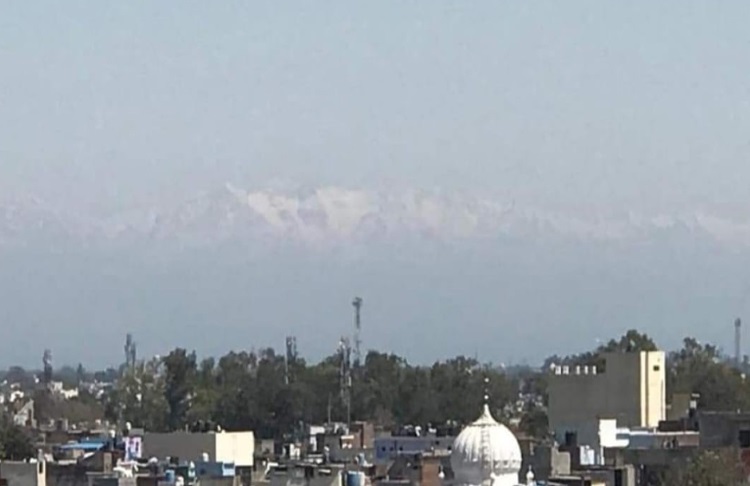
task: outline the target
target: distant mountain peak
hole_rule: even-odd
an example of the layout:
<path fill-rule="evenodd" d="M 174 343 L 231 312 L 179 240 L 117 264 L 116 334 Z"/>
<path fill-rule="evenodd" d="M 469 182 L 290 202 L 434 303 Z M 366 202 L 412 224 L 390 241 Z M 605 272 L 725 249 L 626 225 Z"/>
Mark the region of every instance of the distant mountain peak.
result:
<path fill-rule="evenodd" d="M 312 245 L 358 243 L 413 237 L 446 240 L 501 237 L 554 239 L 559 238 L 581 241 L 608 242 L 646 241 L 667 235 L 699 237 L 723 244 L 750 246 L 750 217 L 730 217 L 703 210 L 672 214 L 667 213 L 645 214 L 626 209 L 617 213 L 602 211 L 595 207 L 584 210 L 555 210 L 518 204 L 514 201 L 435 189 L 385 189 L 375 190 L 332 185 L 310 186 L 276 184 L 247 190 L 227 182 L 220 190 L 204 193 L 172 206 L 142 207 L 98 217 L 70 210 L 36 196 L 0 200 L 0 243 L 21 242 L 26 240 L 107 242 L 170 241 L 208 245 L 224 241 L 293 241 Z"/>

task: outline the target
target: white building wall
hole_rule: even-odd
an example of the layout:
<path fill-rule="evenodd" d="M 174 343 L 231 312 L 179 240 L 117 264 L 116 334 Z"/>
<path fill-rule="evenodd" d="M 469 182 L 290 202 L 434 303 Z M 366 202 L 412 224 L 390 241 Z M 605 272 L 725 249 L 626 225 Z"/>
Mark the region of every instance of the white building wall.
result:
<path fill-rule="evenodd" d="M 254 457 L 255 441 L 254 432 L 226 432 L 215 434 L 216 440 L 215 456 L 214 460 L 225 462 L 231 462 L 240 467 L 252 467 L 254 463 Z"/>

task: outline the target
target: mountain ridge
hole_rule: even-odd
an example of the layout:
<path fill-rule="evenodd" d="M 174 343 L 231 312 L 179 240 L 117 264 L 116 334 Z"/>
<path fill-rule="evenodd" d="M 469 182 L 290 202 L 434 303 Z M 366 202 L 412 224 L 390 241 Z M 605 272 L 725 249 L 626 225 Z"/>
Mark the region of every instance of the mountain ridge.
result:
<path fill-rule="evenodd" d="M 584 211 L 558 210 L 518 204 L 511 200 L 440 190 L 397 189 L 375 190 L 332 186 L 243 189 L 228 183 L 223 188 L 199 194 L 176 204 L 123 209 L 102 217 L 66 208 L 37 196 L 0 199 L 0 245 L 29 243 L 36 240 L 95 244 L 160 241 L 203 246 L 230 240 L 294 241 L 304 245 L 332 245 L 390 240 L 411 236 L 443 241 L 459 241 L 501 237 L 520 238 L 558 238 L 562 240 L 621 243 L 645 242 L 671 234 L 689 235 L 732 247 L 750 247 L 750 217 L 739 218 L 704 210 L 647 214 L 628 210 L 614 213 L 592 206 Z"/>

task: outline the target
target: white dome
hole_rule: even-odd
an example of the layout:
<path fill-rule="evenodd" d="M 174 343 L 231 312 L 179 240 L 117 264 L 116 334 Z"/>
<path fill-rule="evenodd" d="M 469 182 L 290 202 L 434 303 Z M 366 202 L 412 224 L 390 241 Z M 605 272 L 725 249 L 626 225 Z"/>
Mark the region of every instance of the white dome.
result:
<path fill-rule="evenodd" d="M 518 484 L 522 461 L 521 449 L 517 440 L 511 431 L 505 426 L 499 423 L 492 417 L 489 407 L 485 404 L 482 416 L 463 430 L 454 441 L 451 456 L 451 464 L 454 475 L 454 483 L 462 485 L 481 485 L 489 483 L 497 486 L 514 485 Z"/>

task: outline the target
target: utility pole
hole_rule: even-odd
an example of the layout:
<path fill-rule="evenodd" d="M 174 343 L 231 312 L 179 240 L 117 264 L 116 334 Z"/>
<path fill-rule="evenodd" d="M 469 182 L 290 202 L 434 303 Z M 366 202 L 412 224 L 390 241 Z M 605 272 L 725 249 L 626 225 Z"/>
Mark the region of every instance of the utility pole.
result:
<path fill-rule="evenodd" d="M 741 343 L 741 319 L 737 318 L 734 323 L 735 331 L 735 365 L 738 369 L 742 366 Z"/>
<path fill-rule="evenodd" d="M 346 421 L 349 426 L 351 422 L 351 388 L 352 384 L 351 371 L 351 346 L 348 337 L 342 337 L 339 344 L 340 362 L 340 391 L 342 403 L 346 411 Z"/>
<path fill-rule="evenodd" d="M 292 336 L 286 338 L 285 368 L 284 381 L 285 379 L 285 385 L 289 385 L 291 381 L 291 368 L 297 359 L 297 342 L 296 337 Z"/>
<path fill-rule="evenodd" d="M 43 382 L 46 388 L 50 389 L 51 384 L 53 376 L 52 353 L 49 349 L 45 349 L 43 356 Z"/>
<path fill-rule="evenodd" d="M 126 370 L 131 370 L 135 367 L 137 359 L 137 346 L 133 338 L 132 334 L 128 333 L 126 336 L 126 340 L 124 348 L 125 356 L 125 364 Z"/>
<path fill-rule="evenodd" d="M 363 299 L 360 297 L 355 297 L 352 303 L 355 309 L 355 347 L 354 351 L 355 355 L 355 359 L 354 361 L 355 367 L 359 367 L 362 363 L 361 348 L 361 310 L 363 303 Z"/>

